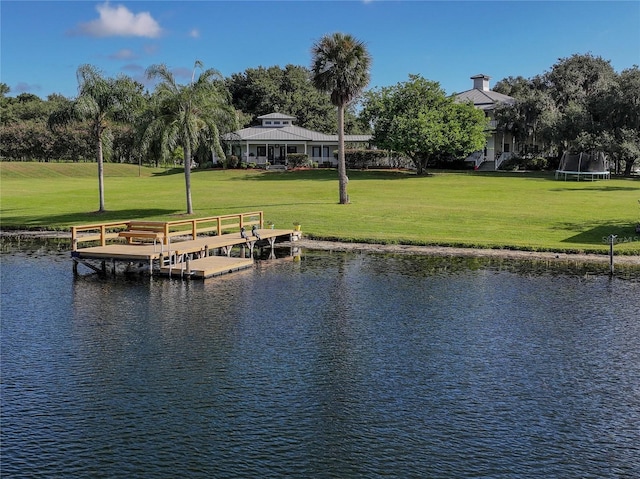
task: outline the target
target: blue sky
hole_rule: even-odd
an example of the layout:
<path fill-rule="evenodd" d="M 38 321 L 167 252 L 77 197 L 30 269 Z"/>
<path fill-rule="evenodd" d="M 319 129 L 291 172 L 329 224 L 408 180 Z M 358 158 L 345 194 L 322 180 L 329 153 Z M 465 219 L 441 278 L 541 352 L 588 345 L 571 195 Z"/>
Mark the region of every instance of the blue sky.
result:
<path fill-rule="evenodd" d="M 0 80 L 10 86 L 12 96 L 28 91 L 43 98 L 52 93 L 73 97 L 77 93 L 76 69 L 83 63 L 95 64 L 108 77 L 123 73 L 144 82 L 144 69 L 153 64 L 163 63 L 173 70 L 179 81 L 187 83 L 196 60 L 201 60 L 206 68 L 216 68 L 225 76 L 260 66 L 310 65 L 310 47 L 322 35 L 338 31 L 351 34 L 365 42 L 373 58 L 370 87 L 387 86 L 404 81 L 413 73 L 438 82 L 448 94 L 471 89 L 471 76 L 482 72 L 492 77 L 491 85 L 508 76 L 530 77 L 548 70 L 558 59 L 577 53 L 591 53 L 611 61 L 616 72 L 640 63 L 640 1 L 367 1 L 27 1 L 1 0 L 0 5 Z"/>

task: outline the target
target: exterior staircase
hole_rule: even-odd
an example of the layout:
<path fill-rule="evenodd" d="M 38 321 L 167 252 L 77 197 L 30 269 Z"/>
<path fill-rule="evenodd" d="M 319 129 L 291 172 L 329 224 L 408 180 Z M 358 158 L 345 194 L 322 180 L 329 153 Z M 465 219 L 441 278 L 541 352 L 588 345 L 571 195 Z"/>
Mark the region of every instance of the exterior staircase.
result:
<path fill-rule="evenodd" d="M 495 161 L 485 161 L 479 165 L 478 171 L 495 171 Z"/>

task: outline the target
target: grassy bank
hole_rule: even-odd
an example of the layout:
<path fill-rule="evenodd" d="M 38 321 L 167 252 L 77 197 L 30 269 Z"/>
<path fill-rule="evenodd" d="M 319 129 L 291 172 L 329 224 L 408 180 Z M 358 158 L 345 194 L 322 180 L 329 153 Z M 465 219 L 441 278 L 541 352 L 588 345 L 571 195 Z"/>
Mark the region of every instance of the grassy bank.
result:
<path fill-rule="evenodd" d="M 557 181 L 549 174 L 470 173 L 436 173 L 428 177 L 389 171 L 352 171 L 349 185 L 351 205 L 339 205 L 336 172 L 332 170 L 281 172 L 208 170 L 194 172 L 192 176 L 193 202 L 197 217 L 252 210 L 264 210 L 266 220 L 274 221 L 277 227 L 291 227 L 294 221 L 301 221 L 305 234 L 317 238 L 370 242 L 591 252 L 607 252 L 608 247 L 603 239 L 613 233 L 624 241 L 615 247 L 618 253 L 640 254 L 640 236 L 634 232 L 635 224 L 640 221 L 640 181 L 630 179 L 614 179 L 607 181 Z M 105 174 L 106 213 L 98 215 L 96 164 L 0 163 L 0 220 L 3 228 L 43 228 L 64 229 L 73 224 L 144 218 L 158 220 L 175 219 L 185 211 L 183 172 L 107 164 Z"/>

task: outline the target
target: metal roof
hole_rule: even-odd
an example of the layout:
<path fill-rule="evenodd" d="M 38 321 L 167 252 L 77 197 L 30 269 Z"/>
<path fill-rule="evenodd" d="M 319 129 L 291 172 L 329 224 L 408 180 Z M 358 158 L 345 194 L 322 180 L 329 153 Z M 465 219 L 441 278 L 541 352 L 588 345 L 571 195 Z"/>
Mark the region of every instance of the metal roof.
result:
<path fill-rule="evenodd" d="M 515 98 L 490 90 L 471 89 L 456 95 L 454 99 L 458 102 L 466 102 L 471 101 L 478 109 L 487 110 L 493 109 L 496 104 L 501 103 L 506 103 L 511 104 L 515 103 Z"/>
<path fill-rule="evenodd" d="M 259 119 L 277 119 L 294 120 L 297 118 L 296 117 L 276 112 L 272 113 L 271 113 L 256 117 Z"/>
<path fill-rule="evenodd" d="M 338 143 L 338 135 L 330 135 L 296 126 L 291 125 L 277 128 L 257 126 L 242 129 L 228 135 L 225 135 L 225 139 L 229 140 L 252 141 L 250 142 L 261 141 L 287 141 L 310 142 L 325 142 Z M 372 135 L 345 135 L 345 142 L 365 142 L 370 141 Z"/>

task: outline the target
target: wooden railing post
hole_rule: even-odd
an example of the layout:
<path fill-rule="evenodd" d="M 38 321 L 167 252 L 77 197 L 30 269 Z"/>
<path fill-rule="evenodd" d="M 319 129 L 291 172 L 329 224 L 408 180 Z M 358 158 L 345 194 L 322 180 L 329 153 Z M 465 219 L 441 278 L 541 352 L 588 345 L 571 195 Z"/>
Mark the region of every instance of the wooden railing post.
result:
<path fill-rule="evenodd" d="M 72 251 L 77 251 L 78 245 L 77 235 L 77 231 L 75 226 L 72 226 L 71 229 L 72 249 Z"/>
<path fill-rule="evenodd" d="M 196 221 L 195 219 L 191 221 L 192 225 L 192 239 L 195 240 L 197 236 L 197 219 Z"/>
<path fill-rule="evenodd" d="M 169 243 L 169 224 L 170 223 L 166 222 L 164 224 L 164 234 L 163 243 L 166 245 L 170 244 Z"/>
<path fill-rule="evenodd" d="M 101 246 L 103 246 L 103 248 L 106 244 L 106 227 L 103 223 L 101 226 L 100 224 L 100 234 Z"/>

